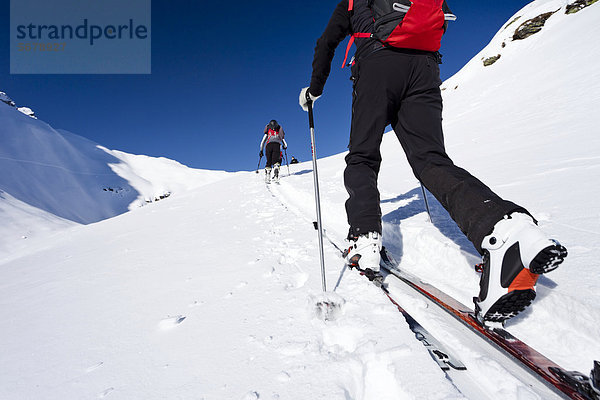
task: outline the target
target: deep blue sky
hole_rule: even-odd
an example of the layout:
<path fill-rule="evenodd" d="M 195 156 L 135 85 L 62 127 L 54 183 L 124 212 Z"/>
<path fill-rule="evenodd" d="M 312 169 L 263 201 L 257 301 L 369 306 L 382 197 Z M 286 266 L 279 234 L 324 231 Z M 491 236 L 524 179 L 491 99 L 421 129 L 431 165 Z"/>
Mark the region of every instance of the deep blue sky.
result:
<path fill-rule="evenodd" d="M 264 125 L 271 119 L 276 119 L 285 127 L 289 158 L 294 155 L 302 161 L 310 160 L 310 140 L 306 113 L 297 106 L 299 90 L 309 83 L 314 45 L 324 28 L 337 2 L 318 0 L 299 1 L 215 2 L 192 0 L 154 0 L 152 6 L 152 75 L 9 75 L 9 0 L 1 0 L 0 15 L 0 64 L 0 91 L 5 91 L 20 105 L 31 107 L 39 118 L 55 127 L 68 130 L 110 148 L 137 154 L 169 157 L 192 167 L 234 171 L 255 169 Z M 449 0 L 449 4 L 459 20 L 451 24 L 443 40 L 444 63 L 441 67 L 443 80 L 450 77 L 484 47 L 503 24 L 529 0 L 479 1 Z M 318 156 L 322 157 L 344 151 L 348 142 L 351 93 L 348 69 L 340 69 L 346 42 L 338 48 L 324 94 L 314 105 Z"/>

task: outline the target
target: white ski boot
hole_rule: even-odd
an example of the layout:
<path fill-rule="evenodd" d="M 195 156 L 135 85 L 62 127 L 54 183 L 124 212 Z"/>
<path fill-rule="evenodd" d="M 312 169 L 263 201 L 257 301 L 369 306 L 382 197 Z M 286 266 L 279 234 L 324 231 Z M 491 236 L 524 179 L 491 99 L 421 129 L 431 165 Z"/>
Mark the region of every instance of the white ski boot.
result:
<path fill-rule="evenodd" d="M 268 185 L 271 181 L 271 167 L 266 167 L 265 170 L 265 181 Z"/>
<path fill-rule="evenodd" d="M 280 164 L 278 163 L 274 165 L 273 172 L 273 181 L 278 184 L 279 182 L 279 176 Z"/>
<path fill-rule="evenodd" d="M 346 253 L 346 261 L 350 267 L 357 267 L 363 270 L 369 269 L 377 274 L 380 269 L 380 252 L 382 248 L 382 240 L 381 235 L 377 232 L 369 232 L 369 233 L 361 235 L 356 238 L 350 239 L 350 246 Z"/>
<path fill-rule="evenodd" d="M 549 272 L 557 268 L 563 261 L 567 255 L 567 250 L 556 241 L 547 237 L 539 228 L 530 216 L 522 213 L 513 213 L 500 221 L 495 225 L 492 233 L 484 238 L 482 245 L 484 250 L 482 275 L 480 282 L 480 291 L 479 296 L 474 298 L 476 315 L 480 322 L 502 322 L 515 316 L 529 306 L 536 296 L 535 285 L 540 274 Z"/>

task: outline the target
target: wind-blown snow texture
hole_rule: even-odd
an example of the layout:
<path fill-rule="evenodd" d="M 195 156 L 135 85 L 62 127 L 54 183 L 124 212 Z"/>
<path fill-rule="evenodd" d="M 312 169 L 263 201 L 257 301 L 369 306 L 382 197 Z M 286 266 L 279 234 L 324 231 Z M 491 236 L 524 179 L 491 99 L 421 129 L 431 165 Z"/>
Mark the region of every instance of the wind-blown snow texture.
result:
<path fill-rule="evenodd" d="M 314 316 L 314 303 L 321 286 L 310 162 L 291 166 L 291 177 L 284 167 L 281 185 L 266 187 L 260 174 L 191 170 L 172 161 L 110 151 L 78 136 L 57 130 L 0 102 L 0 318 L 3 322 L 0 332 L 0 399 L 106 398 L 111 399 L 464 399 L 413 335 L 404 320 L 381 292 L 355 273 L 345 270 L 336 249 L 325 243 L 328 288 L 346 300 L 336 320 L 323 322 Z M 587 372 L 600 354 L 600 278 L 598 273 L 599 235 L 600 118 L 593 108 L 599 101 L 600 2 L 571 15 L 564 15 L 565 1 L 537 1 L 518 12 L 519 20 L 500 32 L 462 71 L 444 83 L 446 140 L 449 154 L 503 196 L 527 207 L 540 221 L 540 226 L 567 246 L 571 254 L 562 267 L 539 280 L 537 301 L 524 313 L 507 324 L 511 332 L 564 367 Z M 478 290 L 478 276 L 471 266 L 478 260 L 475 250 L 432 196 L 433 225 L 427 222 L 418 185 L 393 134 L 385 134 L 382 150 L 383 162 L 380 178 L 385 243 L 405 269 L 432 283 L 469 305 Z M 540 399 L 518 376 L 477 347 L 417 297 L 402 296 L 401 303 L 439 339 L 455 349 L 489 398 Z M 323 220 L 329 236 L 341 246 L 346 230 L 342 176 L 344 154 L 319 160 Z M 522 41 L 511 41 L 512 33 L 523 21 L 559 7 L 540 32 Z M 501 53 L 501 59 L 485 68 L 481 59 Z M 138 207 L 166 193 L 173 193 L 168 199 Z"/>

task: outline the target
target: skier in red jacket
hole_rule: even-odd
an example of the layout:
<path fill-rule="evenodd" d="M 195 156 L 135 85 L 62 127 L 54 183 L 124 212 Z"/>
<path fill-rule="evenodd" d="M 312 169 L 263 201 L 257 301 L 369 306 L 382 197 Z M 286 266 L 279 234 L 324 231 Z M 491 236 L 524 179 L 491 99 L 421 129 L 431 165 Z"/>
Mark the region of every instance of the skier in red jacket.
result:
<path fill-rule="evenodd" d="M 537 226 L 537 222 L 526 209 L 500 197 L 478 179 L 452 162 L 445 150 L 442 127 L 442 110 L 439 43 L 449 20 L 455 19 L 445 1 L 441 0 L 342 0 L 337 6 L 315 49 L 310 86 L 301 90 L 300 104 L 306 112 L 308 101 L 313 102 L 320 97 L 329 74 L 335 49 L 346 36 L 350 35 L 357 48 L 352 65 L 353 96 L 350 140 L 343 181 L 350 196 L 346 203 L 347 218 L 350 225 L 348 263 L 363 269 L 379 270 L 382 228 L 380 202 L 377 180 L 381 161 L 380 146 L 385 127 L 390 123 L 404 150 L 414 175 L 440 202 L 483 257 L 484 265 L 479 296 L 473 300 L 480 321 L 503 321 L 524 310 L 535 297 L 535 283 L 539 274 L 554 270 L 566 257 L 568 251 L 556 241 L 548 238 Z M 376 14 L 386 7 L 401 16 L 393 31 L 381 32 L 386 26 Z M 416 27 L 420 26 L 425 33 L 425 37 Z"/>
<path fill-rule="evenodd" d="M 265 179 L 266 183 L 270 183 L 271 179 L 271 172 L 273 169 L 273 179 L 277 184 L 279 181 L 279 171 L 281 164 L 281 151 L 280 146 L 283 145 L 283 149 L 287 149 L 287 144 L 284 139 L 285 133 L 283 129 L 276 120 L 272 120 L 265 126 L 263 138 L 260 145 L 260 151 L 259 156 L 263 157 L 263 149 L 265 150 L 267 158 L 265 169 Z"/>

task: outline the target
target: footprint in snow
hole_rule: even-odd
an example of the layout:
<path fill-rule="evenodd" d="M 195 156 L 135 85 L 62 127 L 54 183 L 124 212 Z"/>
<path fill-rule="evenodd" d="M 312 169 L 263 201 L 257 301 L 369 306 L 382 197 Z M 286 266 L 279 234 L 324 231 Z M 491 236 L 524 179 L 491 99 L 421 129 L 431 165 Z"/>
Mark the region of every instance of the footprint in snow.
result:
<path fill-rule="evenodd" d="M 309 347 L 309 342 L 288 342 L 280 346 L 276 349 L 279 353 L 285 356 L 291 357 L 295 357 L 305 353 L 307 348 Z"/>
<path fill-rule="evenodd" d="M 111 387 L 105 390 L 97 396 L 99 397 L 97 398 L 104 398 L 108 396 L 114 389 L 115 388 Z"/>
<path fill-rule="evenodd" d="M 289 373 L 285 371 L 281 371 L 276 377 L 277 381 L 282 382 L 286 382 L 290 381 L 291 377 Z"/>
<path fill-rule="evenodd" d="M 296 274 L 291 277 L 292 281 L 287 283 L 285 287 L 286 290 L 302 288 L 308 280 L 309 276 L 308 274 L 304 273 L 300 273 Z"/>
<path fill-rule="evenodd" d="M 183 322 L 186 318 L 185 316 L 181 315 L 176 315 L 178 316 L 169 317 L 164 319 L 160 321 L 159 325 L 160 329 L 164 330 L 168 330 L 173 328 L 177 326 Z"/>
<path fill-rule="evenodd" d="M 100 362 L 96 364 L 87 368 L 86 371 L 86 373 L 88 373 L 92 372 L 97 369 L 103 366 L 103 362 Z"/>
<path fill-rule="evenodd" d="M 264 345 L 268 345 L 272 344 L 274 337 L 272 336 L 268 336 L 263 339 L 263 343 Z"/>
<path fill-rule="evenodd" d="M 258 400 L 260 397 L 259 393 L 254 391 L 251 391 L 247 393 L 240 399 L 243 400 Z"/>
<path fill-rule="evenodd" d="M 196 300 L 189 304 L 189 306 L 190 308 L 197 307 L 201 306 L 204 302 Z"/>

